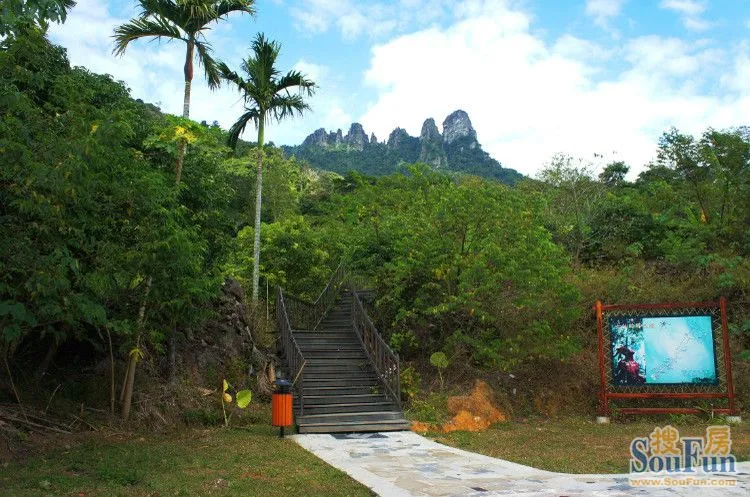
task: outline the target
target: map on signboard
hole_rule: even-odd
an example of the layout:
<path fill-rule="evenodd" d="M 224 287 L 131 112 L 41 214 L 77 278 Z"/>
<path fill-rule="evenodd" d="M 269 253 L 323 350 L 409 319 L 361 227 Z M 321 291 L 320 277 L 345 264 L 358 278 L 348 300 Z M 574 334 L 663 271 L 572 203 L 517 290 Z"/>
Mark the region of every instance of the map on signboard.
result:
<path fill-rule="evenodd" d="M 608 319 L 611 335 L 612 377 L 615 386 L 662 384 L 708 384 L 713 385 L 718 383 L 711 316 L 677 316 L 649 317 L 628 316 L 624 317 L 612 317 Z"/>

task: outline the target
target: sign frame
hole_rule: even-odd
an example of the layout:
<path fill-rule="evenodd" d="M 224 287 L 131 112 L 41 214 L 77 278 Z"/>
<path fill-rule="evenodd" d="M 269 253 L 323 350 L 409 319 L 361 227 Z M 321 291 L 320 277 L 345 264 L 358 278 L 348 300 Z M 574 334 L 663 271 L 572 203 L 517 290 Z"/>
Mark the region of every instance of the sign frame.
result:
<path fill-rule="evenodd" d="M 598 299 L 594 306 L 597 322 L 598 346 L 598 359 L 600 386 L 598 412 L 600 416 L 611 416 L 610 401 L 628 399 L 678 399 L 687 400 L 702 399 L 707 400 L 726 399 L 727 407 L 711 408 L 712 414 L 738 415 L 739 411 L 736 404 L 731 366 L 731 358 L 727 320 L 727 302 L 725 297 L 721 297 L 720 301 L 681 303 L 619 305 L 605 305 Z M 611 346 L 611 336 L 608 324 L 604 324 L 607 313 L 623 316 L 637 314 L 641 317 L 701 315 L 712 315 L 712 335 L 714 343 L 715 364 L 718 382 L 714 385 L 688 384 L 677 384 L 673 385 L 657 384 L 634 386 L 616 386 L 611 380 L 612 372 L 610 352 Z M 616 409 L 619 414 L 700 414 L 706 411 L 695 407 L 625 407 Z"/>

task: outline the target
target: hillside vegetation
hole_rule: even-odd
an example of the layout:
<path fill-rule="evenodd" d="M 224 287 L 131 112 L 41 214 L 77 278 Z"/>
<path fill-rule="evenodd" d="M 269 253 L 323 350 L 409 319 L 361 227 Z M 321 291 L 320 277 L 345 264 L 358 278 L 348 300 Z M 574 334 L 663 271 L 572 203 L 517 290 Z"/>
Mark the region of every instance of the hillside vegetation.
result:
<path fill-rule="evenodd" d="M 670 129 L 659 141 L 659 158 L 632 182 L 625 179 L 626 164 L 612 163 L 596 176 L 586 165 L 564 156 L 553 157 L 537 180 L 527 179 L 511 186 L 469 175 L 449 176 L 419 164 L 406 166 L 399 172 L 377 178 L 350 172 L 345 176 L 312 170 L 305 162 L 286 158 L 278 148 L 264 146 L 265 185 L 260 266 L 262 289 L 278 284 L 303 297 L 315 297 L 340 259 L 377 290 L 373 305 L 379 326 L 405 362 L 404 390 L 408 396 L 430 384 L 429 355 L 442 350 L 450 360 L 445 381 L 452 386 L 484 374 L 501 387 L 516 376 L 520 392 L 510 401 L 520 409 L 553 411 L 553 407 L 591 409 L 595 335 L 590 309 L 597 297 L 611 303 L 707 300 L 726 295 L 730 302 L 730 327 L 740 394 L 748 389 L 750 351 L 750 130 L 707 130 L 698 139 Z M 131 98 L 122 84 L 79 67 L 71 69 L 64 50 L 32 32 L 0 44 L 0 148 L 4 164 L 0 171 L 0 343 L 5 379 L 0 385 L 0 401 L 14 401 L 16 392 L 53 392 L 59 378 L 85 371 L 98 379 L 98 408 L 107 408 L 110 370 L 94 367 L 115 358 L 119 386 L 128 356 L 137 348 L 159 377 L 166 379 L 169 337 L 200 336 L 226 277 L 246 284 L 251 280 L 255 173 L 255 149 L 241 143 L 236 151 L 227 147 L 225 130 L 165 114 L 154 106 Z M 182 140 L 188 143 L 181 186 L 174 188 L 174 166 Z M 253 357 L 237 357 L 239 371 L 248 371 Z M 91 392 L 67 392 L 79 401 L 92 397 Z M 254 335 L 264 330 L 258 318 Z"/>

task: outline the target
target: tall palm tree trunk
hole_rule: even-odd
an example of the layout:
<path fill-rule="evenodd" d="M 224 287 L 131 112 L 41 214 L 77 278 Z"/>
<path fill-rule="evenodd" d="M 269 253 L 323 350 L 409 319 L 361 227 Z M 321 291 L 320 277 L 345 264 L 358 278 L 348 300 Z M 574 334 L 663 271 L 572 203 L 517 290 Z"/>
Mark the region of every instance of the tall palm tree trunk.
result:
<path fill-rule="evenodd" d="M 260 248 L 261 215 L 262 193 L 262 178 L 263 170 L 262 166 L 263 154 L 264 132 L 264 117 L 262 112 L 258 122 L 258 156 L 256 188 L 255 219 L 254 247 L 253 276 L 253 286 L 252 295 L 253 303 L 257 305 L 259 290 L 259 270 Z"/>
<path fill-rule="evenodd" d="M 191 84 L 193 77 L 193 69 L 194 43 L 193 39 L 187 42 L 186 57 L 184 68 L 185 85 L 184 86 L 183 113 L 183 118 L 189 118 L 190 108 Z M 181 176 L 184 162 L 184 158 L 187 144 L 185 140 L 181 140 L 179 145 L 177 165 L 176 166 L 176 173 L 175 184 L 179 185 L 181 180 Z"/>

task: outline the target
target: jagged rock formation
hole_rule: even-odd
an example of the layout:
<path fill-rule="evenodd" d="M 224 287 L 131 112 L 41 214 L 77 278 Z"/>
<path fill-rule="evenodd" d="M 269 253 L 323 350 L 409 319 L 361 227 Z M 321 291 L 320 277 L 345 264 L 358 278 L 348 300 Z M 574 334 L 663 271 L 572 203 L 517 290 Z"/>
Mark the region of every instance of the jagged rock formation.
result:
<path fill-rule="evenodd" d="M 469 142 L 475 146 L 479 145 L 477 141 L 476 133 L 466 112 L 462 110 L 457 110 L 447 116 L 443 123 L 443 139 L 446 145 L 450 145 L 460 139 L 467 138 Z"/>
<path fill-rule="evenodd" d="M 305 147 L 310 147 L 314 146 L 321 147 L 326 147 L 328 144 L 328 134 L 324 128 L 320 128 L 304 139 L 302 146 Z"/>
<path fill-rule="evenodd" d="M 364 150 L 364 146 L 369 143 L 368 137 L 360 123 L 354 123 L 350 125 L 350 130 L 344 138 L 344 143 L 352 149 L 360 151 Z"/>
<path fill-rule="evenodd" d="M 448 162 L 443 145 L 443 138 L 438 129 L 433 118 L 429 118 L 423 124 L 419 139 L 421 147 L 419 158 L 419 162 L 429 164 L 437 168 L 444 168 L 448 166 Z"/>
<path fill-rule="evenodd" d="M 340 129 L 335 133 L 320 129 L 308 136 L 299 147 L 282 147 L 286 153 L 307 160 L 314 168 L 343 173 L 354 170 L 371 175 L 391 174 L 404 164 L 420 162 L 447 172 L 466 173 L 496 179 L 511 184 L 524 177 L 514 170 L 504 168 L 483 150 L 477 139 L 477 134 L 467 113 L 462 110 L 456 110 L 444 119 L 442 135 L 433 119 L 429 118 L 424 123 L 419 137 L 413 137 L 403 128 L 398 127 L 391 132 L 385 144 L 378 142 L 374 132 L 368 138 L 363 126 L 357 122 L 351 125 L 347 134 L 343 136 Z"/>

